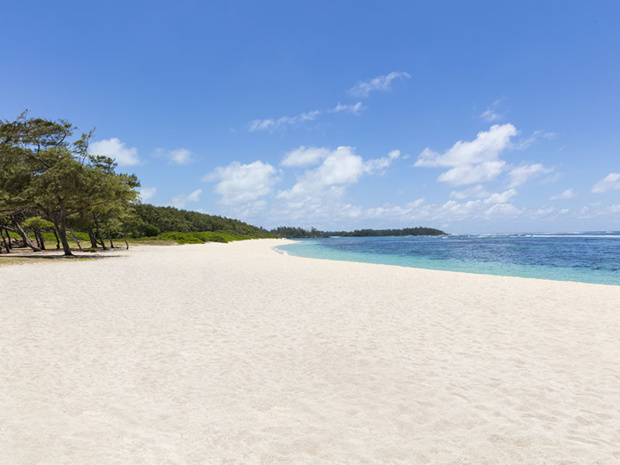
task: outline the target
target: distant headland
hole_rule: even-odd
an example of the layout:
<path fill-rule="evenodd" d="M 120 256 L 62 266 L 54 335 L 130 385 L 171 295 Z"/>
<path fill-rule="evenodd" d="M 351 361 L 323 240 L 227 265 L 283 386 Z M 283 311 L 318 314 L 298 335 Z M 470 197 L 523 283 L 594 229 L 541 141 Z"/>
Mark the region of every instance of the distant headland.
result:
<path fill-rule="evenodd" d="M 273 229 L 269 232 L 277 236 L 291 239 L 304 238 L 324 238 L 337 236 L 344 237 L 370 237 L 393 236 L 438 236 L 447 235 L 449 234 L 436 228 L 421 227 L 397 229 L 365 229 L 350 231 L 321 231 L 314 228 L 308 230 L 298 227 L 286 227 L 282 226 Z"/>

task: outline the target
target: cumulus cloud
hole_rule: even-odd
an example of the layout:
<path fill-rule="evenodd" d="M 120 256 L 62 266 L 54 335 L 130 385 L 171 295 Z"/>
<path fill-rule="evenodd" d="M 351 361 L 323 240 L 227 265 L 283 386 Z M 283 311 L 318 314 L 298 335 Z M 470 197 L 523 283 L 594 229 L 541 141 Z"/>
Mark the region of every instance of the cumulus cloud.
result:
<path fill-rule="evenodd" d="M 330 149 L 322 147 L 309 147 L 302 146 L 287 153 L 281 163 L 282 166 L 291 167 L 298 167 L 312 165 L 319 163 L 323 159 L 327 157 L 331 153 Z"/>
<path fill-rule="evenodd" d="M 487 131 L 482 131 L 478 133 L 474 141 L 458 141 L 452 147 L 442 154 L 427 148 L 420 154 L 414 166 L 431 167 L 458 167 L 468 165 L 473 165 L 496 161 L 502 152 L 507 148 L 511 138 L 517 134 L 516 128 L 511 124 L 494 125 Z"/>
<path fill-rule="evenodd" d="M 412 77 L 406 72 L 399 72 L 395 71 L 385 75 L 376 77 L 368 81 L 360 82 L 348 91 L 349 94 L 358 97 L 367 97 L 371 92 L 378 91 L 384 92 L 391 89 L 391 83 L 395 80 L 405 80 Z"/>
<path fill-rule="evenodd" d="M 522 165 L 514 168 L 508 173 L 509 187 L 516 187 L 524 184 L 531 179 L 540 175 L 550 173 L 554 169 L 547 168 L 543 165 L 539 163 L 538 164 Z"/>
<path fill-rule="evenodd" d="M 192 152 L 185 148 L 181 148 L 170 150 L 166 150 L 158 147 L 155 151 L 155 156 L 159 158 L 164 158 L 168 160 L 170 164 L 182 165 L 186 165 L 194 161 L 192 157 Z"/>
<path fill-rule="evenodd" d="M 512 198 L 517 195 L 517 191 L 514 189 L 509 189 L 505 191 L 500 193 L 493 193 L 487 198 L 482 202 L 485 204 L 504 204 L 509 203 Z"/>
<path fill-rule="evenodd" d="M 363 175 L 376 173 L 385 169 L 396 159 L 400 156 L 400 152 L 396 150 L 389 153 L 387 157 L 365 161 L 362 157 L 356 154 L 353 147 L 342 146 L 334 150 L 319 148 L 310 148 L 296 149 L 300 156 L 310 153 L 314 156 L 313 161 L 322 159 L 320 166 L 312 170 L 308 170 L 298 178 L 297 183 L 289 190 L 278 192 L 278 198 L 301 201 L 322 197 L 326 195 L 337 196 L 343 194 L 346 187 L 356 183 Z"/>
<path fill-rule="evenodd" d="M 469 198 L 487 198 L 492 194 L 486 190 L 482 185 L 478 185 L 473 187 L 466 189 L 462 191 L 452 191 L 450 194 L 450 198 L 453 199 L 461 200 Z"/>
<path fill-rule="evenodd" d="M 133 147 L 129 148 L 117 138 L 113 138 L 109 139 L 105 139 L 100 141 L 92 142 L 89 147 L 89 153 L 95 155 L 103 155 L 112 158 L 117 162 L 119 166 L 133 166 L 139 164 L 140 162 L 137 149 Z"/>
<path fill-rule="evenodd" d="M 561 193 L 550 197 L 550 200 L 565 200 L 573 198 L 576 196 L 572 188 L 568 188 L 570 189 L 567 189 Z"/>
<path fill-rule="evenodd" d="M 271 193 L 275 184 L 279 181 L 279 172 L 270 164 L 258 161 L 248 164 L 242 164 L 236 161 L 224 167 L 218 167 L 213 171 L 204 177 L 202 181 L 216 182 L 215 191 L 221 196 L 220 203 L 224 205 L 235 206 L 252 203 L 256 206 L 263 206 L 262 202 L 257 204 L 258 199 Z"/>
<path fill-rule="evenodd" d="M 594 202 L 583 207 L 577 212 L 576 217 L 578 218 L 585 219 L 609 215 L 614 215 L 614 218 L 617 222 L 617 214 L 620 213 L 620 204 L 618 204 L 607 206 L 601 204 L 601 202 Z"/>
<path fill-rule="evenodd" d="M 593 193 L 603 193 L 612 190 L 620 190 L 620 172 L 616 173 L 611 173 L 603 179 L 594 185 L 591 191 Z"/>
<path fill-rule="evenodd" d="M 188 194 L 180 194 L 173 196 L 170 202 L 171 205 L 177 208 L 184 208 L 187 203 L 193 203 L 199 201 L 202 193 L 202 189 L 198 189 Z"/>
<path fill-rule="evenodd" d="M 141 187 L 139 190 L 139 195 L 142 202 L 145 202 L 156 195 L 157 189 L 154 187 L 150 188 L 146 187 Z"/>
<path fill-rule="evenodd" d="M 438 181 L 447 183 L 455 186 L 488 182 L 497 178 L 500 174 L 508 172 L 508 187 L 516 187 L 523 184 L 533 177 L 553 171 L 540 164 L 525 164 L 514 168 L 499 158 L 506 149 L 515 148 L 510 139 L 519 133 L 511 123 L 502 125 L 494 125 L 487 131 L 480 131 L 473 141 L 458 141 L 449 149 L 441 154 L 427 147 L 420 154 L 414 166 L 419 167 L 431 167 L 450 168 L 438 176 Z"/>
<path fill-rule="evenodd" d="M 438 178 L 439 182 L 444 182 L 456 186 L 491 181 L 504 171 L 506 164 L 504 161 L 490 161 L 472 165 L 462 165 L 451 169 L 441 174 Z"/>
<path fill-rule="evenodd" d="M 185 165 L 189 164 L 192 160 L 191 156 L 192 152 L 190 150 L 183 148 L 172 150 L 169 153 L 171 162 L 178 165 Z"/>
<path fill-rule="evenodd" d="M 529 212 L 510 203 L 511 198 L 518 193 L 514 190 L 509 190 L 504 192 L 491 194 L 487 199 L 470 200 L 463 202 L 449 200 L 441 204 L 428 203 L 425 199 L 419 199 L 401 206 L 397 205 L 378 207 L 366 209 L 361 212 L 360 217 L 367 219 L 378 219 L 410 224 L 413 221 L 425 221 L 450 223 L 465 220 L 483 219 L 488 220 L 497 220 L 527 215 Z"/>

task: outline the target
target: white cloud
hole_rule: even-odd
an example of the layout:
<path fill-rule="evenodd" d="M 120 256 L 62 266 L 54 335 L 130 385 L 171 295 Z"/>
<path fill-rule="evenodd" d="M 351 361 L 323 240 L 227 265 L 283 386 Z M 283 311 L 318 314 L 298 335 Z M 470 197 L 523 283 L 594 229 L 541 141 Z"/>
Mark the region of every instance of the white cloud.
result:
<path fill-rule="evenodd" d="M 315 154 L 313 160 L 317 161 L 319 153 L 323 161 L 319 167 L 313 170 L 308 170 L 298 179 L 296 184 L 289 190 L 279 192 L 277 197 L 294 201 L 302 201 L 325 196 L 339 196 L 344 193 L 347 186 L 354 184 L 364 175 L 376 173 L 389 167 L 392 162 L 400 156 L 400 152 L 396 150 L 389 153 L 387 157 L 365 161 L 362 157 L 356 154 L 353 147 L 342 146 L 332 151 L 328 151 L 326 156 L 324 148 L 304 148 L 305 153 Z"/>
<path fill-rule="evenodd" d="M 142 202 L 145 202 L 151 198 L 156 194 L 157 190 L 156 188 L 152 187 L 153 188 L 141 187 L 139 190 L 139 195 Z"/>
<path fill-rule="evenodd" d="M 550 197 L 550 200 L 565 200 L 573 198 L 576 196 L 572 188 L 570 188 L 560 193 L 562 194 L 555 195 Z"/>
<path fill-rule="evenodd" d="M 500 154 L 507 148 L 511 138 L 517 134 L 516 128 L 511 124 L 494 125 L 487 131 L 482 131 L 478 133 L 474 141 L 458 141 L 448 150 L 442 154 L 435 152 L 427 147 L 419 156 L 414 166 L 433 167 L 457 167 L 495 161 L 499 158 Z"/>
<path fill-rule="evenodd" d="M 532 133 L 532 135 L 526 139 L 520 140 L 515 142 L 510 145 L 510 148 L 517 150 L 524 150 L 528 148 L 538 140 L 542 138 L 548 140 L 552 140 L 557 137 L 557 134 L 550 132 L 539 130 L 537 130 Z"/>
<path fill-rule="evenodd" d="M 464 165 L 453 168 L 441 174 L 437 179 L 441 182 L 445 182 L 456 186 L 491 181 L 504 171 L 506 164 L 504 161 L 492 161 L 471 165 Z"/>
<path fill-rule="evenodd" d="M 258 119 L 250 122 L 249 130 L 252 132 L 263 130 L 272 131 L 284 126 L 294 125 L 302 122 L 313 121 L 323 112 L 319 110 L 315 110 L 313 111 L 290 117 L 288 116 L 284 116 L 277 119 L 264 119 L 262 120 Z"/>
<path fill-rule="evenodd" d="M 162 148 L 155 148 L 155 157 L 159 158 L 163 158 L 168 160 L 170 164 L 183 165 L 187 165 L 194 161 L 192 157 L 192 152 L 185 148 L 181 148 L 170 150 L 166 150 Z"/>
<path fill-rule="evenodd" d="M 453 199 L 462 200 L 468 198 L 486 198 L 491 195 L 482 185 L 478 185 L 462 191 L 452 191 L 450 194 L 450 198 Z"/>
<path fill-rule="evenodd" d="M 504 204 L 509 203 L 511 198 L 517 195 L 517 191 L 514 189 L 510 189 L 500 193 L 494 193 L 487 198 L 482 202 L 485 204 Z"/>
<path fill-rule="evenodd" d="M 93 155 L 103 155 L 112 158 L 117 162 L 119 166 L 133 166 L 140 163 L 137 148 L 129 148 L 117 138 L 112 138 L 110 139 L 105 139 L 100 141 L 92 142 L 89 147 L 89 153 Z"/>
<path fill-rule="evenodd" d="M 384 92 L 390 90 L 391 82 L 398 79 L 402 80 L 409 79 L 411 76 L 406 72 L 398 72 L 394 71 L 384 76 L 379 76 L 371 80 L 358 83 L 347 92 L 350 94 L 359 97 L 368 97 L 369 94 L 374 91 L 380 91 Z"/>
<path fill-rule="evenodd" d="M 449 200 L 442 204 L 427 203 L 423 198 L 401 206 L 388 206 L 371 208 L 363 210 L 359 216 L 366 219 L 379 219 L 403 223 L 410 223 L 414 221 L 425 221 L 451 223 L 460 221 L 481 219 L 488 220 L 496 220 L 516 217 L 528 214 L 527 210 L 521 209 L 510 203 L 510 199 L 518 193 L 512 189 L 504 192 L 492 194 L 485 200 L 471 200 L 464 202 Z"/>
<path fill-rule="evenodd" d="M 474 141 L 458 141 L 449 149 L 443 153 L 438 153 L 427 147 L 420 154 L 414 166 L 419 167 L 438 167 L 450 168 L 439 175 L 438 180 L 455 186 L 487 182 L 496 178 L 501 174 L 508 171 L 508 181 L 509 187 L 517 187 L 533 177 L 553 171 L 540 164 L 523 165 L 516 167 L 512 167 L 499 158 L 506 149 L 515 148 L 510 139 L 519 133 L 511 123 L 502 125 L 494 125 L 487 131 L 479 131 Z"/>
<path fill-rule="evenodd" d="M 399 158 L 401 154 L 399 150 L 393 150 L 389 152 L 387 157 L 384 157 L 367 161 L 366 164 L 366 171 L 369 173 L 375 173 L 383 171 L 391 165 L 393 161 Z"/>
<path fill-rule="evenodd" d="M 593 193 L 603 193 L 612 190 L 620 190 L 620 172 L 616 173 L 611 173 L 605 177 L 605 178 L 594 185 L 591 191 Z"/>
<path fill-rule="evenodd" d="M 326 111 L 329 113 L 337 113 L 342 112 L 349 113 L 357 115 L 360 113 L 363 108 L 362 102 L 358 102 L 354 104 L 344 104 L 338 103 L 338 105 L 330 110 Z"/>
<path fill-rule="evenodd" d="M 330 149 L 322 147 L 307 147 L 302 146 L 287 153 L 281 163 L 282 166 L 290 167 L 297 166 L 306 166 L 315 164 L 329 155 Z"/>
<path fill-rule="evenodd" d="M 274 186 L 279 180 L 279 173 L 272 165 L 258 161 L 248 164 L 242 164 L 236 161 L 225 167 L 218 167 L 212 172 L 206 175 L 202 181 L 218 181 L 215 187 L 215 192 L 221 196 L 220 203 L 224 205 L 235 206 L 252 203 L 256 206 L 261 206 L 265 203 L 256 203 L 258 199 L 272 192 Z"/>
<path fill-rule="evenodd" d="M 497 99 L 490 105 L 487 108 L 480 116 L 483 119 L 488 122 L 494 122 L 498 121 L 505 116 L 499 112 L 498 109 L 504 99 Z"/>
<path fill-rule="evenodd" d="M 198 189 L 188 194 L 180 194 L 173 196 L 170 202 L 171 205 L 177 208 L 184 208 L 187 203 L 193 203 L 199 201 L 202 193 L 202 189 Z"/>
<path fill-rule="evenodd" d="M 620 211 L 620 204 L 606 206 L 599 202 L 594 202 L 583 207 L 576 213 L 576 217 L 583 219 L 592 218 L 601 216 L 612 215 L 616 222 L 618 217 L 616 216 Z"/>
<path fill-rule="evenodd" d="M 283 127 L 297 125 L 306 122 L 315 120 L 320 116 L 324 114 L 341 113 L 348 113 L 358 115 L 364 107 L 360 101 L 355 104 L 345 105 L 339 103 L 336 107 L 326 110 L 315 110 L 294 116 L 285 116 L 275 119 L 257 119 L 250 122 L 249 127 L 249 132 L 264 131 L 274 131 Z"/>
<path fill-rule="evenodd" d="M 533 178 L 542 174 L 550 173 L 554 169 L 545 168 L 542 164 L 538 163 L 536 164 L 526 165 L 522 165 L 512 169 L 508 174 L 509 183 L 509 187 L 516 187 L 525 184 L 529 180 Z"/>
<path fill-rule="evenodd" d="M 183 148 L 172 150 L 169 153 L 171 162 L 175 164 L 181 165 L 185 165 L 189 164 L 192 160 L 191 156 L 192 152 L 190 150 Z"/>

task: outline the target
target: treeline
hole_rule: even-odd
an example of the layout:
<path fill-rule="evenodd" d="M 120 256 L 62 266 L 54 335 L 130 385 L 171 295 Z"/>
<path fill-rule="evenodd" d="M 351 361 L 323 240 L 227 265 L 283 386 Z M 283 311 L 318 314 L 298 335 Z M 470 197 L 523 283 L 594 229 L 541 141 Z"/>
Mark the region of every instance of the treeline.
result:
<path fill-rule="evenodd" d="M 259 238 L 274 237 L 270 232 L 264 229 L 247 224 L 238 220 L 191 211 L 182 210 L 172 207 L 160 207 L 147 204 L 137 204 L 132 207 L 135 217 L 127 227 L 132 237 L 151 236 L 157 236 L 163 233 L 176 232 L 187 233 L 210 232 L 221 231 L 243 236 L 250 236 Z"/>
<path fill-rule="evenodd" d="M 309 230 L 297 227 L 279 227 L 271 230 L 272 233 L 280 237 L 291 238 L 323 238 L 336 236 L 345 237 L 369 237 L 392 236 L 434 236 L 447 235 L 447 233 L 437 229 L 425 227 L 421 227 L 398 229 L 383 229 L 379 230 L 371 229 L 366 229 L 351 231 L 322 231 L 312 228 Z"/>
<path fill-rule="evenodd" d="M 135 175 L 115 172 L 117 165 L 112 158 L 89 153 L 88 146 L 93 131 L 71 140 L 77 128 L 65 120 L 54 121 L 38 118 L 28 118 L 26 111 L 14 121 L 0 121 L 0 252 L 9 252 L 16 245 L 30 248 L 34 251 L 44 250 L 46 241 L 53 234 L 57 249 L 61 247 L 66 255 L 72 255 L 69 238 L 82 248 L 80 242 L 86 233 L 92 249 L 114 247 L 112 239 L 123 238 L 128 248 L 127 235 L 134 238 L 158 236 L 163 239 L 187 242 L 224 241 L 253 237 L 273 237 L 269 232 L 236 220 L 173 208 L 139 204 L 139 191 L 140 183 Z M 17 244 L 15 236 L 21 238 Z"/>

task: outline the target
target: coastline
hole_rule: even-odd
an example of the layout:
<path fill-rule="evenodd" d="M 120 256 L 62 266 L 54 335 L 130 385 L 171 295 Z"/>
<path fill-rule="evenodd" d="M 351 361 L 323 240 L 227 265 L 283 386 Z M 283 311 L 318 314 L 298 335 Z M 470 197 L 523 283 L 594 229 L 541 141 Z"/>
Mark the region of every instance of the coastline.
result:
<path fill-rule="evenodd" d="M 281 248 L 294 256 L 363 263 L 371 263 L 412 268 L 486 275 L 620 286 L 620 275 L 617 270 L 618 262 L 612 259 L 616 254 L 606 250 L 604 258 L 600 256 L 601 251 L 591 245 L 580 244 L 581 248 L 589 246 L 588 250 L 558 250 L 568 244 L 545 244 L 544 249 L 547 253 L 540 256 L 539 248 L 532 244 L 525 245 L 521 242 L 523 237 L 539 237 L 547 240 L 551 237 L 574 240 L 574 238 L 595 237 L 606 241 L 620 236 L 528 235 L 506 235 L 512 242 L 503 239 L 492 244 L 474 243 L 481 237 L 503 237 L 499 235 L 476 235 L 472 246 L 470 235 L 454 236 L 467 239 L 465 244 L 450 241 L 440 242 L 430 237 L 418 237 L 407 244 L 407 238 L 393 237 L 359 237 L 338 239 L 334 242 L 330 239 L 316 239 L 300 240 Z M 489 258 L 507 256 L 513 254 L 513 258 L 506 260 Z M 396 253 L 394 242 L 402 243 Z M 563 255 L 572 258 L 562 260 L 557 257 Z M 514 250 L 518 247 L 519 258 L 515 257 Z M 512 238 L 516 238 L 521 243 L 517 244 Z"/>
<path fill-rule="evenodd" d="M 294 241 L 262 240 L 217 244 L 133 248 L 123 258 L 0 267 L 0 345 L 4 383 L 0 384 L 0 446 L 8 463 L 247 463 L 503 463 L 615 463 L 620 460 L 620 368 L 616 360 L 620 349 L 620 287 L 614 286 L 463 273 L 298 257 L 274 252 L 272 247 Z"/>

